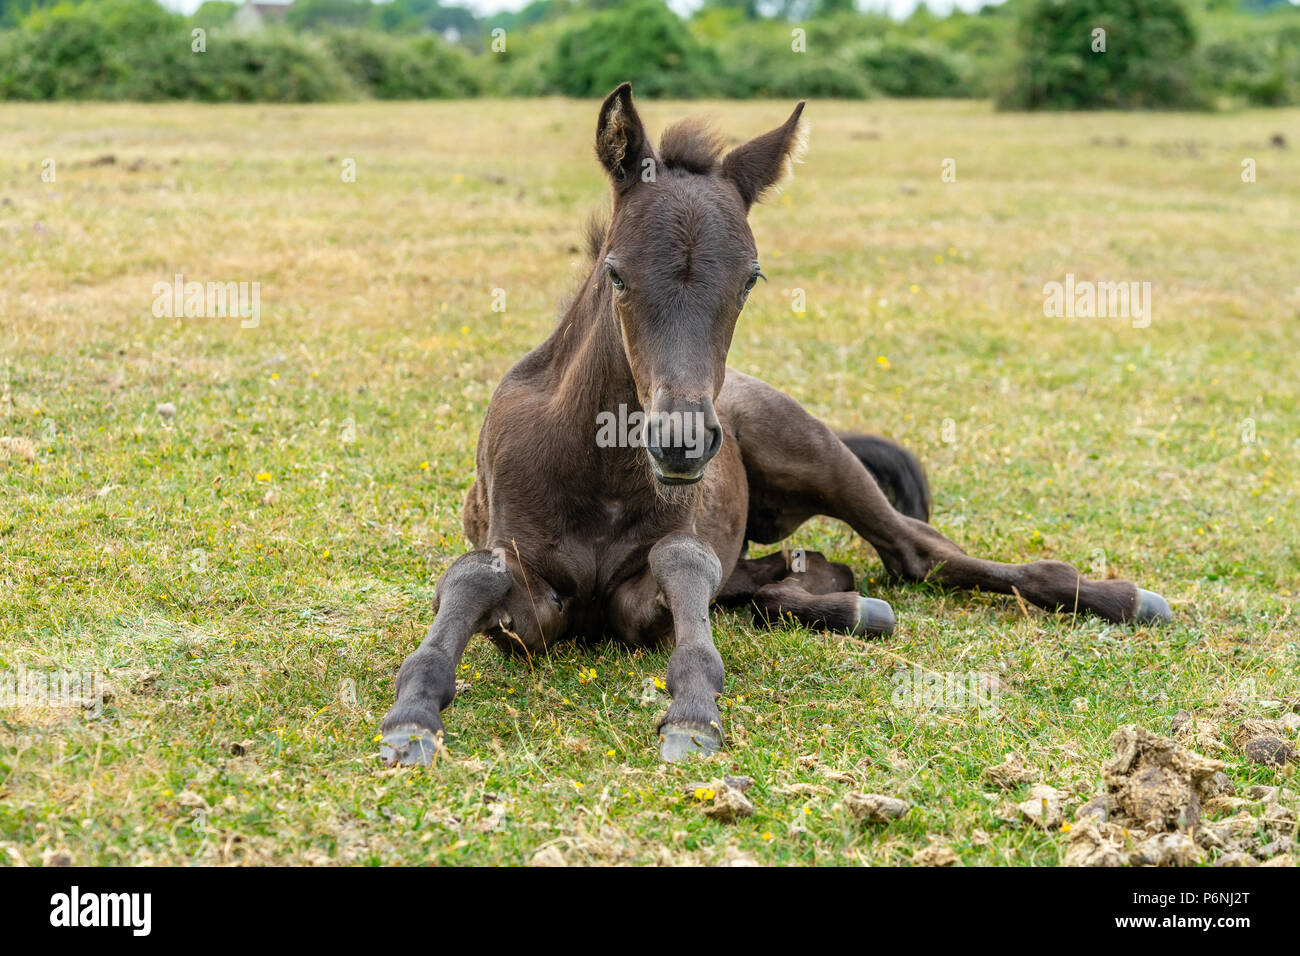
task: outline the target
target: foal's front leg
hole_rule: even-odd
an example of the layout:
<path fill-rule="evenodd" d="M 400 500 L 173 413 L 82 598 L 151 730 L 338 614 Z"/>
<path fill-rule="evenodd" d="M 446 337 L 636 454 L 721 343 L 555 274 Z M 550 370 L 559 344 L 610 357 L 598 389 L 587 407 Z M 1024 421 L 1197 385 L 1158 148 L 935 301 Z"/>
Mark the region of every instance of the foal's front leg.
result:
<path fill-rule="evenodd" d="M 455 670 L 471 636 L 493 624 L 513 581 L 510 570 L 490 551 L 474 551 L 461 556 L 450 565 L 439 580 L 435 593 L 436 617 L 421 645 L 404 661 L 397 675 L 397 700 L 382 723 L 383 745 L 380 752 L 387 763 L 429 764 L 442 746 L 443 725 L 439 715 L 455 696 Z"/>
<path fill-rule="evenodd" d="M 720 749 L 723 741 L 721 722 L 716 700 L 723 690 L 724 670 L 722 660 L 713 643 L 709 615 L 710 604 L 722 585 L 721 565 L 711 546 L 701 539 L 690 534 L 676 533 L 661 539 L 649 552 L 649 566 L 661 596 L 671 612 L 674 644 L 667 671 L 667 687 L 674 700 L 658 726 L 661 759 L 671 762 L 695 752 L 712 753 Z"/>

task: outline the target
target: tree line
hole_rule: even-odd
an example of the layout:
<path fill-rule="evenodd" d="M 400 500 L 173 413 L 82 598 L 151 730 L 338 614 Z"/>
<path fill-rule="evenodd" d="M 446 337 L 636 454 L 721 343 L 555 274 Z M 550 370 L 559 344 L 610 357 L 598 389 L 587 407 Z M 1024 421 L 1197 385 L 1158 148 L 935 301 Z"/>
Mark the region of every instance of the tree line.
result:
<path fill-rule="evenodd" d="M 148 0 L 0 0 L 0 98 L 22 100 L 72 99 L 306 102 L 362 98 L 407 99 L 495 96 L 600 96 L 625 79 L 648 97 L 942 97 L 991 98 L 1008 109 L 1206 108 L 1300 104 L 1300 9 L 1284 0 L 1012 0 L 971 13 L 933 14 L 923 5 L 903 21 L 857 10 L 851 0 L 707 0 L 686 19 L 658 0 L 538 0 L 519 11 L 483 16 L 432 0 L 296 0 L 280 22 L 259 23 L 227 0 L 208 0 L 189 18 Z"/>

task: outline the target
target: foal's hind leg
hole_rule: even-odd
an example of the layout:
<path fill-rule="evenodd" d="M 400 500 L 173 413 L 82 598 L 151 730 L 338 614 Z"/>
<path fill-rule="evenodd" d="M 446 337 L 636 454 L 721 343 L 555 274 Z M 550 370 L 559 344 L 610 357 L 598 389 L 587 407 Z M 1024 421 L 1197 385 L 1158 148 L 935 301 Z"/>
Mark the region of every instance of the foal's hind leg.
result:
<path fill-rule="evenodd" d="M 893 613 L 886 602 L 861 596 L 855 591 L 852 571 L 845 565 L 827 560 L 821 553 L 797 550 L 790 553 L 776 552 L 759 559 L 741 559 L 718 596 L 717 603 L 728 606 L 752 603 L 760 620 L 770 626 L 787 614 L 809 626 L 856 634 L 891 633 L 895 622 Z"/>
<path fill-rule="evenodd" d="M 912 581 L 931 577 L 950 586 L 1019 594 L 1028 601 L 1049 610 L 1086 610 L 1111 621 L 1149 622 L 1170 619 L 1168 604 L 1158 595 L 1121 580 L 1089 581 L 1067 563 L 1043 560 L 1021 565 L 974 559 L 925 522 L 902 515 L 892 507 L 863 464 L 832 431 L 789 398 L 759 380 L 730 374 L 719 401 L 734 432 L 738 434 L 750 487 L 750 515 L 777 512 L 781 520 L 767 522 L 781 532 L 818 513 L 845 520 L 876 549 L 889 572 Z"/>

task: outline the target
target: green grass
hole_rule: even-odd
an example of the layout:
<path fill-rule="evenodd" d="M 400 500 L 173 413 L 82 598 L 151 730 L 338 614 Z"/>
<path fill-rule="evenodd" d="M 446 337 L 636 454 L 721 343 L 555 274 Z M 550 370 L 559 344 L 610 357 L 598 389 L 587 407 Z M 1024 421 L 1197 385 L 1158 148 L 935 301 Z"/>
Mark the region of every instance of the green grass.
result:
<path fill-rule="evenodd" d="M 104 671 L 114 691 L 100 718 L 35 706 L 0 709 L 0 861 L 35 863 L 524 863 L 548 845 L 572 863 L 722 862 L 744 853 L 763 863 L 900 863 L 934 840 L 968 864 L 1058 864 L 1066 839 L 1002 820 L 1019 793 L 993 795 L 978 774 L 1014 748 L 1051 784 L 1091 794 L 1114 727 L 1132 721 L 1166 733 L 1174 710 L 1206 711 L 1238 697 L 1247 716 L 1268 715 L 1267 699 L 1300 694 L 1298 427 L 1300 153 L 1267 144 L 1299 114 L 1014 116 L 969 103 L 810 104 L 812 151 L 786 191 L 751 217 L 767 275 L 742 317 L 730 361 L 784 389 L 834 425 L 889 434 L 919 452 L 935 489 L 935 524 L 969 551 L 1004 560 L 1061 559 L 1134 579 L 1170 598 L 1177 620 L 1160 631 L 1023 611 L 1013 599 L 878 583 L 880 560 L 842 525 L 816 520 L 791 542 L 853 565 L 866 591 L 891 601 L 900 622 L 895 636 L 866 646 L 798 627 L 755 629 L 746 614 L 716 612 L 714 633 L 728 670 L 723 713 L 732 747 L 708 765 L 660 766 L 651 732 L 666 697 L 642 705 L 643 687 L 665 671 L 667 653 L 630 653 L 614 644 L 566 648 L 529 666 L 473 641 L 459 677 L 468 684 L 445 715 L 455 760 L 427 769 L 383 770 L 373 741 L 399 664 L 428 626 L 434 581 L 466 544 L 459 520 L 479 423 L 497 379 L 548 330 L 581 268 L 581 222 L 605 193 L 590 145 L 594 103 L 491 102 L 311 107 L 0 106 L 0 434 L 33 440 L 38 460 L 0 457 L 0 669 Z M 155 319 L 152 286 L 180 271 L 193 280 L 261 282 L 261 325 L 243 330 L 236 319 Z M 1152 282 L 1155 320 L 1044 318 L 1042 285 L 1065 277 Z M 940 672 L 999 674 L 998 708 L 914 709 L 890 702 L 896 670 L 912 663 Z M 727 771 L 752 776 L 756 815 L 731 826 L 707 820 L 683 786 Z M 859 827 L 842 803 L 852 789 L 903 796 L 917 807 L 893 825 Z M 707 105 L 737 138 L 777 125 L 790 103 Z M 1228 752 L 1237 786 L 1287 776 Z M 645 103 L 652 127 L 703 107 Z M 1242 158 L 1258 161 L 1258 183 L 1240 181 Z M 791 313 L 790 289 L 806 290 L 806 315 Z M 940 182 L 943 159 L 957 160 L 957 183 Z M 342 159 L 357 159 L 357 182 L 341 182 Z M 855 783 L 830 782 L 822 768 L 852 772 Z M 43 159 L 56 160 L 57 182 L 41 182 Z M 496 288 L 507 290 L 507 312 L 491 311 Z"/>

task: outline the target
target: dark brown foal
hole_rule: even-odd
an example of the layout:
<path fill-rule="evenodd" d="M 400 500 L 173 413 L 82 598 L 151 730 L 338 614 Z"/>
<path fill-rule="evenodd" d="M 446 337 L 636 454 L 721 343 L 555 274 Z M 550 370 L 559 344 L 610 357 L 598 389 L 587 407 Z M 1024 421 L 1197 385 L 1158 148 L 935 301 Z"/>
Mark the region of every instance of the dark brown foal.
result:
<path fill-rule="evenodd" d="M 476 481 L 466 498 L 465 532 L 477 549 L 454 560 L 437 583 L 430 632 L 397 672 L 397 700 L 382 724 L 385 760 L 427 764 L 443 746 L 441 712 L 455 696 L 455 669 L 471 636 L 484 632 L 504 651 L 535 656 L 566 637 L 610 637 L 641 646 L 672 645 L 666 684 L 674 700 L 656 727 L 664 760 L 720 749 L 724 739 L 717 704 L 725 672 L 708 623 L 710 603 L 752 604 L 761 619 L 774 623 L 787 614 L 810 625 L 861 634 L 890 634 L 895 616 L 885 602 L 858 594 L 849 568 L 803 551 L 744 560 L 746 542 L 781 542 L 814 514 L 843 519 L 874 546 L 890 573 L 909 580 L 932 578 L 952 586 L 1012 593 L 1049 610 L 1092 612 L 1114 622 L 1168 620 L 1168 604 L 1125 580 L 1089 581 L 1063 562 L 1005 564 L 972 558 L 928 525 L 929 489 L 915 457 L 883 438 L 837 435 L 772 386 L 725 367 L 736 321 L 761 272 L 747 213 L 754 202 L 786 174 L 802 145 L 801 103 L 783 125 L 723 155 L 723 140 L 698 123 L 677 124 L 651 145 L 625 83 L 604 100 L 597 121 L 596 152 L 613 185 L 609 227 L 592 235 L 593 269 L 552 335 L 509 371 L 494 394 L 479 437 Z"/>

